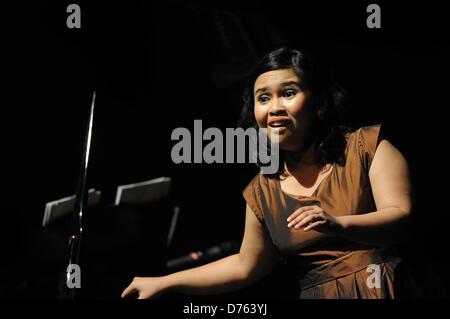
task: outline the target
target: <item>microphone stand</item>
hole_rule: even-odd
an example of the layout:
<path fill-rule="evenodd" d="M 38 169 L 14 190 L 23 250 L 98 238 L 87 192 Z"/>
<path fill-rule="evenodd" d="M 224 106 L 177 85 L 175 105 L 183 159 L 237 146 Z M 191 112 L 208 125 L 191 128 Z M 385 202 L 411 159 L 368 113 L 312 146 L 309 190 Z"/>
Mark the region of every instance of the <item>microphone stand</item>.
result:
<path fill-rule="evenodd" d="M 94 92 L 92 98 L 87 129 L 81 163 L 81 168 L 78 183 L 74 211 L 69 229 L 69 235 L 67 247 L 64 275 L 61 279 L 60 283 L 59 296 L 62 299 L 75 299 L 79 296 L 81 284 L 80 251 L 83 229 L 83 221 L 82 223 L 83 214 L 86 210 L 88 194 L 87 189 L 87 176 L 92 135 L 94 110 L 96 96 L 96 92 Z M 73 277 L 78 275 L 78 279 Z"/>

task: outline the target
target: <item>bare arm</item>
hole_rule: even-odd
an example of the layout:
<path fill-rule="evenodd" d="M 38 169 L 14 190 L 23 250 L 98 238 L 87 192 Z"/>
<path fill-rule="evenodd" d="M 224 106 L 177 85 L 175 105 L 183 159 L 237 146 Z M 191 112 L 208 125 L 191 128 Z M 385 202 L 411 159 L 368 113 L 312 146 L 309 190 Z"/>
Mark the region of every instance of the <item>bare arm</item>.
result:
<path fill-rule="evenodd" d="M 131 284 L 126 288 L 122 294 L 123 297 L 133 293 L 138 293 L 140 298 L 149 298 L 168 291 L 172 291 L 190 294 L 213 294 L 229 292 L 235 290 L 248 286 L 263 277 L 271 271 L 278 260 L 278 253 L 262 226 L 249 206 L 247 204 L 246 213 L 246 218 L 244 236 L 239 253 L 202 266 L 178 272 L 162 277 L 135 278 Z"/>
<path fill-rule="evenodd" d="M 408 166 L 406 161 L 402 154 L 387 140 L 383 140 L 378 147 L 372 162 L 369 172 L 369 176 L 377 211 L 361 215 L 356 215 L 339 217 L 343 226 L 342 236 L 354 241 L 382 246 L 388 245 L 402 241 L 408 237 L 408 222 L 412 208 L 410 180 Z"/>
<path fill-rule="evenodd" d="M 335 217 L 328 215 L 320 206 L 305 206 L 299 209 L 290 216 L 287 221 L 289 227 L 299 228 L 304 227 L 304 231 L 315 230 L 330 235 L 343 237 L 355 242 L 378 246 L 388 246 L 406 240 L 409 234 L 408 227 L 412 207 L 411 200 L 411 191 L 408 166 L 406 160 L 398 150 L 387 140 L 383 140 L 379 145 L 374 156 L 369 172 L 369 178 L 376 206 L 376 211 L 360 215 L 351 215 Z"/>

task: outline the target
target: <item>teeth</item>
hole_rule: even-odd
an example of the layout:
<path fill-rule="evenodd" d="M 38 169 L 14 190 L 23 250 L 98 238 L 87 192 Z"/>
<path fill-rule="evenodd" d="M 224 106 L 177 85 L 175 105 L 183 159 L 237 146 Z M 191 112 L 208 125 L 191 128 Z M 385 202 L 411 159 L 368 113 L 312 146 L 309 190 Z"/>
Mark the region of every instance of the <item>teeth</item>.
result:
<path fill-rule="evenodd" d="M 276 122 L 271 124 L 270 126 L 275 127 L 287 126 L 290 123 L 287 121 L 283 121 L 285 122 Z"/>

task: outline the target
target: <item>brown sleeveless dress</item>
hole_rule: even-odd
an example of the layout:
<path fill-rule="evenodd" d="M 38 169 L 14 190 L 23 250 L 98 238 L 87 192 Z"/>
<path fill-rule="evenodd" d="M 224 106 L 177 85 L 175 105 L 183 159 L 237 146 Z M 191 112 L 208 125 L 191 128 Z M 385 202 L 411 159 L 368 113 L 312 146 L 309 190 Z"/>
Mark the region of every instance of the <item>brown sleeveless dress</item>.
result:
<path fill-rule="evenodd" d="M 308 205 L 318 205 L 331 215 L 336 216 L 361 214 L 376 211 L 368 174 L 379 140 L 380 125 L 361 128 L 347 134 L 346 163 L 343 167 L 334 163 L 332 170 L 310 197 L 290 195 L 282 191 L 279 178 L 268 178 L 260 173 L 250 182 L 243 192 L 244 198 L 263 225 L 275 245 L 290 264 L 294 266 L 295 272 L 300 284 L 301 292 L 299 298 L 394 298 L 394 269 L 401 260 L 392 250 L 373 247 L 352 242 L 341 238 L 328 236 L 313 230 L 305 232 L 301 229 L 288 229 L 286 218 L 300 207 Z"/>

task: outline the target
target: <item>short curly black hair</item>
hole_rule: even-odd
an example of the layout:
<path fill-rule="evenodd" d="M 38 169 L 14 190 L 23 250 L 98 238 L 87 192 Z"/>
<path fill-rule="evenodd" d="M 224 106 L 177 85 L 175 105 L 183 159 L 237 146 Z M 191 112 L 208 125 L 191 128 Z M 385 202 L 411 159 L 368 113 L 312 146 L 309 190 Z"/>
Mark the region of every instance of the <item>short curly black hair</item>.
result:
<path fill-rule="evenodd" d="M 318 108 L 316 113 L 314 127 L 315 133 L 313 138 L 316 146 L 315 153 L 315 160 L 318 165 L 324 165 L 334 163 L 341 165 L 345 165 L 345 154 L 344 154 L 346 143 L 345 134 L 351 130 L 346 120 L 346 111 L 347 109 L 345 99 L 346 93 L 342 86 L 338 85 L 333 79 L 331 67 L 319 64 L 308 52 L 283 47 L 269 53 L 263 57 L 252 71 L 247 75 L 243 98 L 244 104 L 239 121 L 239 126 L 245 128 L 253 127 L 258 128 L 254 113 L 254 97 L 253 92 L 254 84 L 258 76 L 266 72 L 282 69 L 292 69 L 294 72 L 311 92 L 313 97 L 321 97 L 325 100 Z M 271 177 L 278 176 L 283 172 L 284 166 L 284 151 L 280 150 L 280 160 L 279 171 Z"/>

